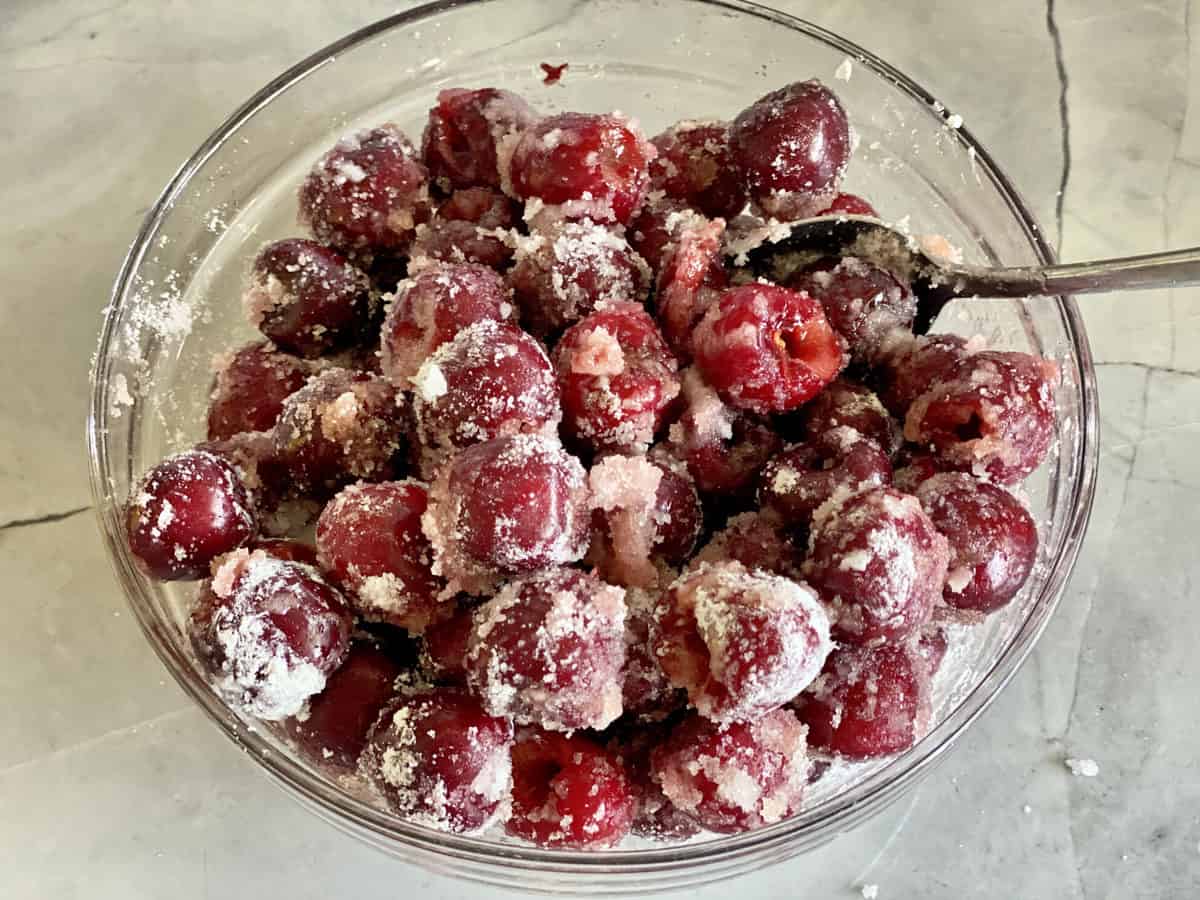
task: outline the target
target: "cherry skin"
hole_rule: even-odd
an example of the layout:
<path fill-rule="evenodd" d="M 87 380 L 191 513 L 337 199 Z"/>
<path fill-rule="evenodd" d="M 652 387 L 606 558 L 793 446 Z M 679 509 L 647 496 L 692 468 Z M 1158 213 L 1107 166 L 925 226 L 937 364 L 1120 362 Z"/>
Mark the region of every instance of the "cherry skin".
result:
<path fill-rule="evenodd" d="M 536 115 L 522 98 L 508 91 L 492 88 L 474 90 L 450 89 L 439 92 L 436 106 L 431 109 L 422 140 L 422 158 L 432 177 L 442 188 L 500 187 L 501 177 L 497 162 L 497 144 L 506 138 L 518 134 L 536 120 Z"/>
<path fill-rule="evenodd" d="M 206 450 L 191 450 L 169 457 L 150 470 L 131 494 L 126 509 L 127 537 L 130 549 L 143 572 L 160 580 L 198 579 L 208 573 L 209 565 L 214 559 L 247 543 L 256 534 L 257 522 L 250 495 L 237 468 L 223 457 Z"/>
<path fill-rule="evenodd" d="M 437 614 L 441 581 L 431 574 L 432 549 L 421 528 L 421 518 L 427 507 L 427 488 L 419 482 L 410 480 L 372 484 L 358 483 L 344 489 L 323 509 L 316 527 L 317 546 L 322 565 L 344 589 L 356 613 L 368 619 L 387 622 L 419 634 Z"/>
<path fill-rule="evenodd" d="M 651 318 L 640 304 L 626 302 L 609 304 L 568 329 L 555 348 L 554 357 L 563 402 L 564 428 L 573 440 L 595 451 L 644 451 L 652 443 L 680 389 L 676 361 Z"/>
<path fill-rule="evenodd" d="M 737 116 L 731 127 L 731 147 L 734 162 L 751 196 L 768 214 L 784 220 L 804 218 L 828 207 L 834 198 L 850 154 L 850 130 L 845 112 L 834 94 L 817 80 L 791 84 L 765 95 Z"/>
<path fill-rule="evenodd" d="M 573 569 L 558 569 L 513 580 L 482 606 L 476 616 L 466 660 L 469 681 L 491 715 L 510 716 L 521 724 L 535 724 L 550 730 L 571 731 L 580 728 L 603 729 L 621 714 L 621 673 L 625 649 L 625 609 L 622 589 L 607 585 L 591 574 Z"/>
<path fill-rule="evenodd" d="M 680 122 L 651 139 L 659 154 L 650 164 L 651 189 L 663 190 L 666 196 L 684 201 L 690 206 L 708 216 L 728 219 L 738 214 L 747 203 L 746 192 L 733 166 L 729 140 L 729 125 L 723 122 Z"/>
<path fill-rule="evenodd" d="M 304 754 L 319 765 L 327 766 L 345 774 L 354 774 L 359 757 L 367 742 L 367 735 L 383 707 L 394 695 L 396 681 L 404 671 L 400 665 L 371 642 L 360 640 L 352 643 L 345 661 L 327 680 L 324 690 L 310 698 L 302 715 L 285 720 L 285 728 Z"/>
<path fill-rule="evenodd" d="M 846 193 L 838 193 L 827 208 L 818 214 L 822 216 L 854 215 L 878 218 L 879 214 L 871 204 L 863 198 L 854 194 Z"/>
<path fill-rule="evenodd" d="M 520 733 L 513 751 L 512 813 L 505 827 L 509 834 L 530 841 L 539 846 L 578 849 L 599 849 L 617 844 L 631 829 L 635 805 L 633 789 L 618 757 L 582 734 L 566 735 L 534 729 Z"/>
<path fill-rule="evenodd" d="M 597 222 L 627 223 L 640 206 L 649 183 L 648 165 L 656 151 L 628 121 L 616 116 L 578 113 L 564 113 L 545 118 L 525 130 L 515 147 L 510 162 L 511 183 L 515 195 L 522 199 L 536 198 L 546 204 L 563 205 L 565 213 L 574 218 L 588 217 Z"/>
<path fill-rule="evenodd" d="M 901 752 L 911 746 L 927 729 L 930 713 L 927 663 L 913 648 L 904 644 L 887 644 L 874 647 L 848 647 L 837 650 L 830 656 L 823 674 L 796 702 L 797 716 L 808 726 L 809 745 L 854 760 L 869 759 Z"/>
<path fill-rule="evenodd" d="M 501 813 L 512 784 L 513 727 L 507 720 L 487 715 L 476 698 L 458 688 L 446 687 L 402 693 L 380 713 L 363 754 L 361 767 L 392 811 L 411 821 L 451 833 L 474 834 L 487 829 Z"/>
<path fill-rule="evenodd" d="M 430 205 L 428 175 L 411 143 L 399 128 L 389 123 L 345 136 L 318 161 L 301 186 L 299 197 L 300 219 L 320 242 L 344 251 L 361 253 L 404 252 L 411 240 L 416 226 L 428 218 Z"/>
<path fill-rule="evenodd" d="M 667 741 L 651 752 L 653 778 L 676 808 L 708 830 L 720 833 L 737 833 L 777 822 L 799 810 L 810 768 L 804 728 L 790 710 L 778 708 L 751 722 L 737 722 L 721 725 L 694 714 L 676 725 Z"/>
<path fill-rule="evenodd" d="M 838 444 L 836 436 L 831 440 L 820 440 L 840 428 L 848 428 L 877 445 L 879 449 L 889 456 L 899 449 L 901 441 L 899 424 L 889 414 L 876 394 L 864 385 L 844 379 L 838 379 L 830 384 L 803 408 L 806 434 L 827 452 Z"/>
<path fill-rule="evenodd" d="M 250 322 L 279 347 L 304 356 L 315 357 L 351 341 L 361 335 L 374 312 L 375 302 L 368 277 L 341 254 L 312 240 L 293 238 L 268 244 L 256 257 L 243 298 L 243 304 Z"/>
<path fill-rule="evenodd" d="M 312 371 L 311 365 L 292 355 L 278 351 L 267 341 L 247 345 L 218 359 L 218 367 L 211 391 L 207 422 L 208 440 L 222 440 L 244 432 L 268 431 L 274 426 L 286 398 L 302 387 Z"/>
<path fill-rule="evenodd" d="M 1031 573 L 1037 556 L 1038 532 L 1033 518 L 1015 497 L 1003 489 L 961 473 L 935 474 L 917 487 L 916 495 L 935 526 L 950 541 L 951 557 L 943 598 L 952 607 L 988 613 L 1000 608 L 1012 601 Z"/>
<path fill-rule="evenodd" d="M 846 364 L 841 342 L 828 323 L 819 303 L 806 295 L 772 285 L 756 283 L 726 290 L 716 305 L 710 307 L 694 332 L 692 344 L 698 368 L 726 402 L 737 408 L 761 414 L 792 410 L 815 396 Z"/>
<path fill-rule="evenodd" d="M 512 260 L 513 250 L 501 232 L 513 229 L 521 216 L 515 201 L 495 189 L 478 187 L 456 190 L 439 208 L 427 224 L 419 226 L 409 254 L 415 260 L 424 257 L 448 262 L 475 263 L 500 270 Z"/>
<path fill-rule="evenodd" d="M 329 676 L 341 665 L 349 649 L 351 618 L 342 595 L 310 565 L 279 558 L 264 551 L 240 549 L 224 557 L 205 586 L 188 622 L 188 634 L 197 656 L 214 681 L 214 688 L 227 702 L 254 717 L 276 722 L 299 713 L 308 698 L 323 691 Z"/>

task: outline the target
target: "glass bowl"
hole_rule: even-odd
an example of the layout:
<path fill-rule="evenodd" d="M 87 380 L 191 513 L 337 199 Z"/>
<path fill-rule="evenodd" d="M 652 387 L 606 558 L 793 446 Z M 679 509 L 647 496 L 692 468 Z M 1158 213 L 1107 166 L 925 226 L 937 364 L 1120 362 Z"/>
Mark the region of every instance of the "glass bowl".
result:
<path fill-rule="evenodd" d="M 316 53 L 266 86 L 228 119 L 179 170 L 145 220 L 116 281 L 96 360 L 88 433 L 93 488 L 105 541 L 137 621 L 174 678 L 214 722 L 285 790 L 331 823 L 397 857 L 455 875 L 526 890 L 616 893 L 688 886 L 735 875 L 812 849 L 869 818 L 917 784 L 1017 671 L 1056 607 L 1077 554 L 1094 492 L 1097 414 L 1094 372 L 1081 320 L 1071 298 L 1050 298 L 1025 304 L 1000 301 L 951 304 L 937 329 L 981 334 L 994 346 L 1036 352 L 1062 365 L 1056 451 L 1024 488 L 1042 530 L 1041 560 L 1016 602 L 963 635 L 935 685 L 937 714 L 930 732 L 906 753 L 818 780 L 803 811 L 782 823 L 736 836 L 708 836 L 678 845 L 630 845 L 597 853 L 542 850 L 491 837 L 460 838 L 405 823 L 322 775 L 268 731 L 227 708 L 200 676 L 180 629 L 193 586 L 152 584 L 136 570 L 123 537 L 122 508 L 133 481 L 159 458 L 201 439 L 213 354 L 252 338 L 237 301 L 245 265 L 262 242 L 296 233 L 294 192 L 305 170 L 341 133 L 390 118 L 416 137 L 440 87 L 494 85 L 518 91 L 543 110 L 628 111 L 652 134 L 679 118 L 730 117 L 767 91 L 795 80 L 816 76 L 836 88 L 859 137 L 845 185 L 917 232 L 942 234 L 972 262 L 1012 265 L 1050 262 L 1053 256 L 1026 206 L 983 148 L 928 93 L 891 66 L 834 34 L 767 8 L 738 0 L 598 0 L 586 3 L 546 3 L 539 0 L 465 0 L 429 4 L 378 22 Z M 570 64 L 560 84 L 543 86 L 541 61 Z"/>

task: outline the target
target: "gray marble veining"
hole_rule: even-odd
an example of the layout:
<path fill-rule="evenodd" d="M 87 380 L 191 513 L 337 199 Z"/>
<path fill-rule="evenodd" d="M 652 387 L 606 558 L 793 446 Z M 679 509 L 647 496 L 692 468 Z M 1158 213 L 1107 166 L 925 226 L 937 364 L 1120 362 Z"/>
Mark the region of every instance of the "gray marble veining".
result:
<path fill-rule="evenodd" d="M 377 0 L 338 4 L 204 4 L 9 0 L 0 11 L 0 171 L 5 173 L 0 219 L 0 332 L 5 338 L 0 364 L 0 573 L 6 616 L 0 635 L 0 810 L 0 895 L 13 898 L 392 897 L 398 890 L 437 898 L 501 896 L 399 866 L 337 834 L 284 799 L 189 706 L 145 647 L 110 576 L 89 515 L 81 436 L 88 364 L 111 278 L 142 214 L 176 165 L 249 92 L 310 50 L 397 7 Z M 1200 515 L 1200 289 L 1082 299 L 1100 372 L 1103 439 L 1100 484 L 1091 530 L 1069 593 L 1031 661 L 941 768 L 900 809 L 808 860 L 697 893 L 706 897 L 856 897 L 862 884 L 878 884 L 880 898 L 1184 898 L 1200 896 L 1200 730 L 1194 686 L 1200 678 L 1200 565 L 1195 551 Z M 1200 0 L 876 3 L 775 0 L 776 5 L 844 33 L 915 75 L 964 118 L 1015 180 L 1068 259 L 1200 244 Z M 1068 754 L 1098 760 L 1097 778 L 1075 778 L 1062 763 Z"/>

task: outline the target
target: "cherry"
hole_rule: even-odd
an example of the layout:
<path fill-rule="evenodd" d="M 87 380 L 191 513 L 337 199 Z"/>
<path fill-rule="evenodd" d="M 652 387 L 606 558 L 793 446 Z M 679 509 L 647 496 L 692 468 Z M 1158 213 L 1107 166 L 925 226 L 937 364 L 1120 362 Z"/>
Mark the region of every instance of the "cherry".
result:
<path fill-rule="evenodd" d="M 187 624 L 191 643 L 204 668 L 214 677 L 214 689 L 231 704 L 260 720 L 277 721 L 299 714 L 306 700 L 324 689 L 328 677 L 339 667 L 348 652 L 351 618 L 341 595 L 310 565 L 278 558 L 262 550 L 241 549 L 224 557 L 205 586 Z"/>
<path fill-rule="evenodd" d="M 251 270 L 243 302 L 249 321 L 280 348 L 306 356 L 315 357 L 349 341 L 363 332 L 365 323 L 370 320 L 375 302 L 368 277 L 341 254 L 312 240 L 293 238 L 269 243 L 258 255 Z"/>
<path fill-rule="evenodd" d="M 603 729 L 621 714 L 621 674 L 625 650 L 625 609 L 622 591 L 581 570 L 562 568 L 519 578 L 506 584 L 477 614 L 467 656 L 468 680 L 492 715 L 512 716 L 521 724 L 536 724 L 548 730 L 570 731 L 579 728 Z"/>
<path fill-rule="evenodd" d="M 683 410 L 678 421 L 669 428 L 668 452 L 684 461 L 700 492 L 728 495 L 742 492 L 752 485 L 760 469 L 782 444 L 779 436 L 768 424 L 728 408 L 693 366 L 682 373 Z"/>
<path fill-rule="evenodd" d="M 622 703 L 624 716 L 642 722 L 661 720 L 684 705 L 686 693 L 673 686 L 661 666 L 653 644 L 654 609 L 659 599 L 656 593 L 634 588 L 626 591 L 625 664 L 622 673 Z"/>
<path fill-rule="evenodd" d="M 588 492 L 583 465 L 564 451 L 556 439 L 536 434 L 520 434 L 499 438 L 461 450 L 442 470 L 430 491 L 430 508 L 422 522 L 435 550 L 434 572 L 449 579 L 452 589 L 476 593 L 486 590 L 502 574 L 518 574 L 579 560 L 587 550 Z"/>
<path fill-rule="evenodd" d="M 726 290 L 715 305 L 710 306 L 693 334 L 692 345 L 698 367 L 724 400 L 732 406 L 761 414 L 790 411 L 812 398 L 839 373 L 846 363 L 840 340 L 830 326 L 818 302 L 804 294 L 768 284 L 756 283 Z"/>
<path fill-rule="evenodd" d="M 327 680 L 323 690 L 311 698 L 298 716 L 286 720 L 285 728 L 304 754 L 319 765 L 328 766 L 344 774 L 354 774 L 369 732 L 383 707 L 394 695 L 396 681 L 404 670 L 370 641 L 358 640 L 351 644 L 345 661 Z"/>
<path fill-rule="evenodd" d="M 322 511 L 316 527 L 316 541 L 323 568 L 332 574 L 347 595 L 355 612 L 366 618 L 390 623 L 419 634 L 437 614 L 440 581 L 429 572 L 433 553 L 420 525 L 427 503 L 427 487 L 415 481 L 372 483 L 357 483 L 342 490 Z"/>
<path fill-rule="evenodd" d="M 1019 501 L 1005 490 L 962 473 L 945 473 L 931 476 L 917 487 L 916 495 L 936 528 L 949 540 L 951 555 L 943 598 L 952 607 L 987 613 L 1000 608 L 1012 600 L 1028 578 L 1036 561 L 1038 545 L 1037 526 L 1031 515 Z"/>
<path fill-rule="evenodd" d="M 671 684 L 688 691 L 689 702 L 702 716 L 720 722 L 753 720 L 791 700 L 818 675 L 831 648 L 829 620 L 815 593 L 800 583 L 761 571 L 749 571 L 738 561 L 704 564 L 673 583 L 656 610 L 655 652 Z"/>
<path fill-rule="evenodd" d="M 215 361 L 217 368 L 211 392 L 207 421 L 208 440 L 226 439 L 243 432 L 269 431 L 274 425 L 286 398 L 301 388 L 311 373 L 311 366 L 302 359 L 278 351 L 268 342 L 246 344 L 236 351 L 218 357 Z"/>
<path fill-rule="evenodd" d="M 847 257 L 840 260 L 828 260 L 791 278 L 787 283 L 790 288 L 804 292 L 820 302 L 831 325 L 847 343 L 854 360 L 871 361 L 878 356 L 880 347 L 894 330 L 911 330 L 916 310 L 916 301 L 909 287 L 886 270 L 856 257 Z"/>
<path fill-rule="evenodd" d="M 394 124 L 388 123 L 344 137 L 316 163 L 300 188 L 300 218 L 320 242 L 345 251 L 404 251 L 410 242 L 416 227 L 429 217 L 428 174 L 406 136 Z"/>
<path fill-rule="evenodd" d="M 639 212 L 631 219 L 626 228 L 626 238 L 633 250 L 645 260 L 656 277 L 666 257 L 685 229 L 702 227 L 708 220 L 681 201 L 662 197 L 655 191 Z"/>
<path fill-rule="evenodd" d="M 539 341 L 512 325 L 485 319 L 462 330 L 449 342 L 441 346 L 424 362 L 412 380 L 417 435 L 430 462 L 438 462 L 455 449 L 523 431 L 554 433 L 562 415 L 554 369 Z"/>
<path fill-rule="evenodd" d="M 727 283 L 727 277 L 722 262 L 722 239 L 725 229 L 723 221 L 688 220 L 678 224 L 674 244 L 666 250 L 658 272 L 655 300 L 656 314 L 668 343 L 681 360 L 691 359 L 693 331 L 710 307 L 715 305 Z"/>
<path fill-rule="evenodd" d="M 817 214 L 822 216 L 845 215 L 854 215 L 878 218 L 879 214 L 871 204 L 863 198 L 854 194 L 846 193 L 838 193 L 826 209 Z"/>
<path fill-rule="evenodd" d="M 282 560 L 302 563 L 315 567 L 319 566 L 317 547 L 299 540 L 284 538 L 266 538 L 253 542 L 250 546 L 251 551 L 261 550 L 270 556 Z"/>
<path fill-rule="evenodd" d="M 432 177 L 444 189 L 482 187 L 498 188 L 502 182 L 497 162 L 497 147 L 500 142 L 518 134 L 536 120 L 536 114 L 521 97 L 511 92 L 493 88 L 469 90 L 456 88 L 439 91 L 436 106 L 430 110 L 422 141 L 422 158 Z"/>
<path fill-rule="evenodd" d="M 830 458 L 812 445 L 802 444 L 791 447 L 768 462 L 760 475 L 758 497 L 762 505 L 775 511 L 790 525 L 807 528 L 814 514 L 820 506 L 835 496 L 844 497 L 891 483 L 892 467 L 887 455 L 872 441 L 862 439 L 859 432 L 841 426 L 833 432 L 847 432 L 851 443 L 846 451 Z"/>
<path fill-rule="evenodd" d="M 864 385 L 844 379 L 838 379 L 830 384 L 803 408 L 807 434 L 820 443 L 820 439 L 839 428 L 846 427 L 855 431 L 863 438 L 873 442 L 888 456 L 899 450 L 901 439 L 899 425 L 890 415 L 878 397 Z M 822 445 L 825 450 L 833 449 L 827 439 Z"/>
<path fill-rule="evenodd" d="M 913 402 L 906 415 L 904 433 L 906 440 L 931 448 L 937 459 L 948 467 L 987 476 L 1000 484 L 1016 483 L 1036 470 L 1047 454 L 1054 437 L 1055 419 L 1054 389 L 1059 375 L 1054 363 L 1024 353 L 999 351 L 983 351 L 964 357 Z"/>
<path fill-rule="evenodd" d="M 542 336 L 556 333 L 604 305 L 621 302 L 640 302 L 647 297 L 651 274 L 646 264 L 629 246 L 623 237 L 605 227 L 588 222 L 566 222 L 549 231 L 541 231 L 518 242 L 514 265 L 508 275 L 525 326 L 534 333 Z"/>
<path fill-rule="evenodd" d="M 570 218 L 590 218 L 597 222 L 627 223 L 641 205 L 649 182 L 648 164 L 656 152 L 630 121 L 614 115 L 565 113 L 545 118 L 526 129 L 515 146 L 510 162 L 511 184 L 516 197 L 524 199 L 536 198 L 546 204 L 561 205 Z"/>
<path fill-rule="evenodd" d="M 794 83 L 765 95 L 737 116 L 731 127 L 730 142 L 734 162 L 751 196 L 768 214 L 784 220 L 804 218 L 828 207 L 834 198 L 851 151 L 850 129 L 845 112 L 834 94 L 817 80 Z"/>
<path fill-rule="evenodd" d="M 805 729 L 790 710 L 776 708 L 755 721 L 718 724 L 693 713 L 675 727 L 667 741 L 652 752 L 652 775 L 676 808 L 708 830 L 721 833 L 737 833 L 777 822 L 799 810 L 810 767 L 805 738 Z"/>
<path fill-rule="evenodd" d="M 604 306 L 567 330 L 555 348 L 554 357 L 562 398 L 565 432 L 575 441 L 596 451 L 645 452 L 662 426 L 669 407 L 680 391 L 676 362 L 653 320 L 639 303 L 615 302 Z"/>
<path fill-rule="evenodd" d="M 700 829 L 697 823 L 674 805 L 653 777 L 651 763 L 653 751 L 666 740 L 670 731 L 663 725 L 640 723 L 635 727 L 625 730 L 607 743 L 609 751 L 616 754 L 629 780 L 635 799 L 635 810 L 631 832 L 643 837 L 659 840 L 680 840 L 697 834 Z"/>
<path fill-rule="evenodd" d="M 428 625 L 422 634 L 421 667 L 439 682 L 465 686 L 467 677 L 466 658 L 470 637 L 474 628 L 475 604 L 468 602 L 468 598 L 463 597 L 450 603 L 450 610 Z"/>
<path fill-rule="evenodd" d="M 949 374 L 961 359 L 973 353 L 974 349 L 968 340 L 956 335 L 947 334 L 916 336 L 901 331 L 893 333 L 881 346 L 876 363 L 875 375 L 881 386 L 878 394 L 885 407 L 895 415 L 903 418 L 914 401 L 933 385 Z"/>
<path fill-rule="evenodd" d="M 866 759 L 898 753 L 910 747 L 926 730 L 930 716 L 929 679 L 926 664 L 911 646 L 885 644 L 874 647 L 849 647 L 836 650 L 829 658 L 823 674 L 795 703 L 797 715 L 808 727 L 809 745 L 854 760 Z"/>
<path fill-rule="evenodd" d="M 635 807 L 633 788 L 617 757 L 595 742 L 579 734 L 569 736 L 531 728 L 519 734 L 512 756 L 513 774 L 512 813 L 505 826 L 508 833 L 541 846 L 580 849 L 595 849 L 614 846 L 630 831 Z"/>
<path fill-rule="evenodd" d="M 690 552 L 702 527 L 703 511 L 690 478 L 673 470 L 664 462 L 640 456 L 627 457 L 615 455 L 602 459 L 593 466 L 589 474 L 595 532 L 589 560 L 608 581 L 619 585 L 652 588 L 658 584 L 661 563 L 682 561 Z"/>
<path fill-rule="evenodd" d="M 691 568 L 706 563 L 718 564 L 730 560 L 740 563 L 748 569 L 762 571 L 791 578 L 798 578 L 800 566 L 803 560 L 803 551 L 789 534 L 785 522 L 770 509 L 742 513 L 730 518 L 722 529 L 716 533 L 694 558 Z"/>
<path fill-rule="evenodd" d="M 507 720 L 487 715 L 478 700 L 459 688 L 445 687 L 402 694 L 382 711 L 365 748 L 360 766 L 394 813 L 416 823 L 451 833 L 474 834 L 484 830 L 501 816 L 512 785 L 513 727 Z"/>
<path fill-rule="evenodd" d="M 681 200 L 708 216 L 728 219 L 738 214 L 747 203 L 746 192 L 733 166 L 729 141 L 729 124 L 722 122 L 700 122 L 682 121 L 651 139 L 659 154 L 650 164 L 651 188 L 665 192 L 666 196 Z"/>
<path fill-rule="evenodd" d="M 514 310 L 510 292 L 502 277 L 482 265 L 460 262 L 433 262 L 419 268 L 411 278 L 400 283 L 390 305 L 383 325 L 381 363 L 383 372 L 398 389 L 408 389 L 422 362 L 441 346 L 452 340 L 465 328 L 480 321 L 506 322 L 512 319 Z"/>
<path fill-rule="evenodd" d="M 509 242 L 498 233 L 514 228 L 520 218 L 516 202 L 494 189 L 478 187 L 457 190 L 441 205 L 428 223 L 418 227 L 410 252 L 413 259 L 425 257 L 450 262 L 476 263 L 498 269 L 507 265 L 514 254 Z"/>
<path fill-rule="evenodd" d="M 223 457 L 207 450 L 197 449 L 183 452 L 167 458 L 150 470 L 131 493 L 126 510 L 127 541 L 143 573 L 161 580 L 195 579 L 207 575 L 211 560 L 248 542 L 257 532 L 256 518 L 249 493 L 237 468 Z"/>
<path fill-rule="evenodd" d="M 925 450 L 903 447 L 898 455 L 892 481 L 896 488 L 906 493 L 915 494 L 921 483 L 945 469 L 933 454 Z"/>
<path fill-rule="evenodd" d="M 808 557 L 803 572 L 829 606 L 834 620 L 834 636 L 841 642 L 863 644 L 886 640 L 899 641 L 921 628 L 929 620 L 935 601 L 941 596 L 950 552 L 945 538 L 938 533 L 916 499 L 888 488 L 877 488 L 822 507 L 814 518 Z"/>
<path fill-rule="evenodd" d="M 286 399 L 273 435 L 276 454 L 289 473 L 296 489 L 300 492 L 327 496 L 354 479 L 383 480 L 394 474 L 394 463 L 403 447 L 402 411 L 393 388 L 382 377 L 331 367 L 310 379 L 304 387 Z"/>

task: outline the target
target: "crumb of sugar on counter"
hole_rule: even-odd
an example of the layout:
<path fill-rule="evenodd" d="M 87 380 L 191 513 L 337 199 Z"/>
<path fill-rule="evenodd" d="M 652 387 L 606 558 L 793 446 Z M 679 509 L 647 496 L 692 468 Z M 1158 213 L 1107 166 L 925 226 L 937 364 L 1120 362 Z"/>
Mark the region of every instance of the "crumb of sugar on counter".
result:
<path fill-rule="evenodd" d="M 1078 777 L 1086 777 L 1090 778 L 1098 776 L 1100 770 L 1098 765 L 1095 760 L 1088 758 L 1077 758 L 1069 757 L 1064 760 L 1064 764 L 1070 770 L 1072 774 Z"/>

